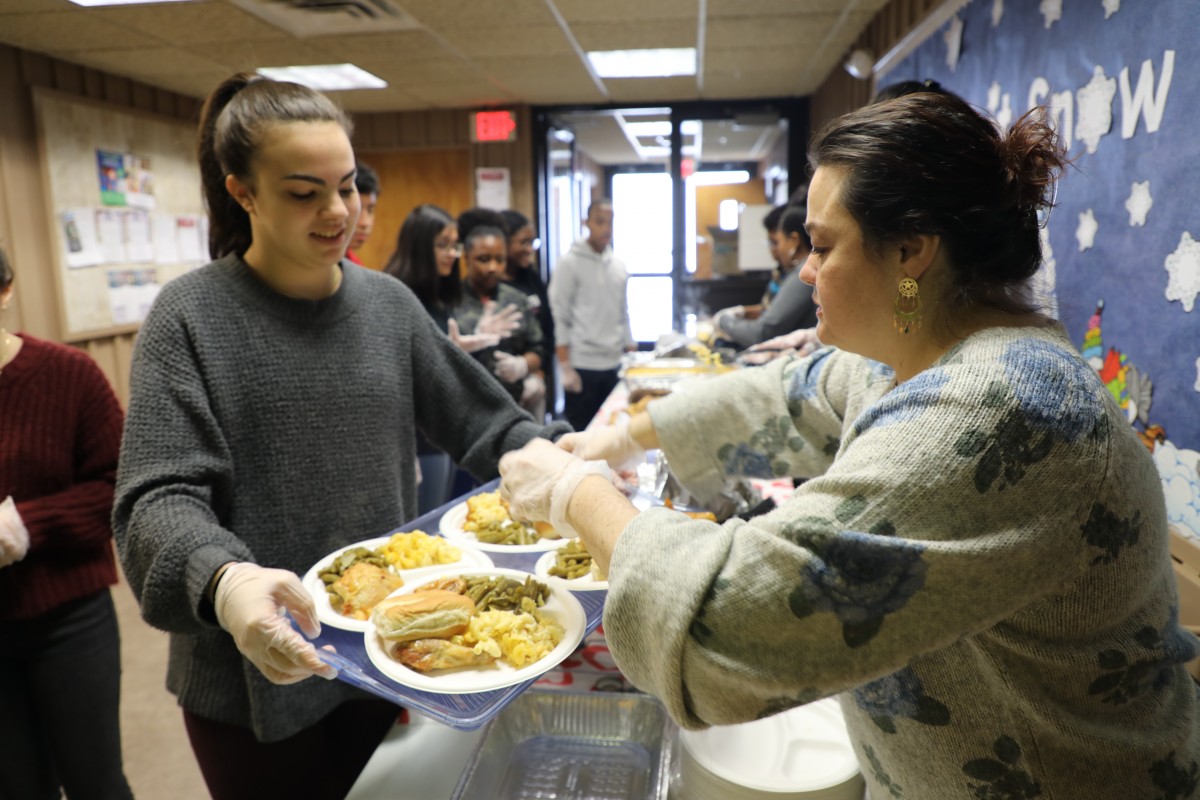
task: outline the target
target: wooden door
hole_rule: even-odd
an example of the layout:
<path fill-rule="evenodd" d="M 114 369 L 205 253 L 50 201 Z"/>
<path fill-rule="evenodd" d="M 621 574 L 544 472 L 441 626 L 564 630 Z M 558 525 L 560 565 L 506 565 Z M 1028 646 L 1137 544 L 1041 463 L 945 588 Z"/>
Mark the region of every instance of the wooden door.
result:
<path fill-rule="evenodd" d="M 448 148 L 395 151 L 359 151 L 356 158 L 372 166 L 379 175 L 380 193 L 373 232 L 358 255 L 366 265 L 381 270 L 395 249 L 400 228 L 411 211 L 421 203 L 433 203 L 455 216 L 475 204 L 470 151 L 466 148 Z"/>

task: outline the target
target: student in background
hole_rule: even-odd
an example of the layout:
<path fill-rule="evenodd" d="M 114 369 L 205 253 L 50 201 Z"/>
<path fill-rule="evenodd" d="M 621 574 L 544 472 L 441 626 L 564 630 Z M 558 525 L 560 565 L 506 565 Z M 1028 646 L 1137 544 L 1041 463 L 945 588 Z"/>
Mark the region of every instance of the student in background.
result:
<path fill-rule="evenodd" d="M 778 233 L 780 241 L 780 258 L 791 264 L 782 279 L 778 293 L 766 310 L 750 319 L 736 306 L 719 311 L 713 321 L 717 336 L 733 342 L 740 348 L 745 348 L 792 331 L 814 327 L 817 323 L 816 304 L 813 299 L 813 287 L 800 279 L 800 267 L 808 257 L 813 246 L 804 226 L 808 207 L 802 204 L 790 206 L 782 216 Z"/>
<path fill-rule="evenodd" d="M 358 161 L 356 165 L 355 186 L 361 199 L 361 208 L 358 220 L 345 257 L 359 265 L 363 264 L 357 254 L 372 233 L 380 189 L 379 179 L 376 171 L 364 162 Z"/>
<path fill-rule="evenodd" d="M 462 248 L 458 242 L 456 221 L 445 210 L 430 204 L 423 204 L 411 211 L 399 231 L 397 245 L 384 270 L 404 283 L 415 295 L 440 330 L 448 335 L 464 352 L 471 353 L 494 347 L 519 324 L 515 313 L 506 317 L 493 314 L 481 320 L 475 333 L 461 334 L 451 312 L 462 302 L 463 292 L 458 266 Z M 424 514 L 448 502 L 455 468 L 453 460 L 418 431 L 416 442 L 421 478 L 418 488 L 418 512 Z"/>
<path fill-rule="evenodd" d="M 469 355 L 446 338 L 402 282 L 343 260 L 360 209 L 348 118 L 326 96 L 306 87 L 240 73 L 219 85 L 202 109 L 198 148 L 214 261 L 165 285 L 138 335 L 131 372 L 131 399 L 122 447 L 113 518 L 121 558 L 145 620 L 172 634 L 167 684 L 182 705 L 186 728 L 210 792 L 217 799 L 274 797 L 343 798 L 397 716 L 397 708 L 339 680 L 307 639 L 320 631 L 312 599 L 298 577 L 327 553 L 388 531 L 417 515 L 416 430 L 478 477 L 490 478 L 502 453 L 537 436 L 556 436 L 565 428 L 537 426 Z"/>
<path fill-rule="evenodd" d="M 628 275 L 624 264 L 612 251 L 613 209 L 611 200 L 601 198 L 590 205 L 585 223 L 589 234 L 574 243 L 559 261 L 551 277 L 549 295 L 555 326 L 556 353 L 564 395 L 565 415 L 576 431 L 585 429 L 618 382 L 618 370 L 622 354 L 637 348 L 630 330 L 627 300 Z"/>
<path fill-rule="evenodd" d="M 509 209 L 501 213 L 508 238 L 508 259 L 504 280 L 525 295 L 530 308 L 535 314 L 543 335 L 545 354 L 553 354 L 555 350 L 553 322 L 546 285 L 541 276 L 536 260 L 536 253 L 541 248 L 529 219 L 519 211 Z M 536 420 L 543 419 L 546 409 L 546 396 L 553 396 L 552 382 L 547 379 L 552 377 L 553 371 L 547 372 L 544 360 L 542 368 L 525 378 L 522 406 L 531 412 Z"/>
<path fill-rule="evenodd" d="M 109 521 L 123 416 L 107 378 L 87 355 L 75 348 L 0 329 L 0 628 L 0 798 L 57 798 L 63 789 L 72 800 L 128 798 L 132 795 L 123 771 L 119 714 L 121 664 L 119 631 L 110 589 L 118 580 Z M 0 250 L 0 307 L 9 305 L 14 274 L 5 254 Z"/>

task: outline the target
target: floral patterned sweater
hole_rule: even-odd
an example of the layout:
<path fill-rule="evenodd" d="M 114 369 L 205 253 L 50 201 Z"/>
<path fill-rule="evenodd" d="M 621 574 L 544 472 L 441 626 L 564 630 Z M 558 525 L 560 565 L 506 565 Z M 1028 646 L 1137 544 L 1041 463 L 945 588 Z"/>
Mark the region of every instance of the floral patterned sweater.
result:
<path fill-rule="evenodd" d="M 1194 798 L 1200 778 L 1200 717 L 1195 684 L 1183 664 L 1200 653 L 1200 641 L 1180 628 L 1161 485 L 1151 457 L 1058 325 L 1039 329 L 991 329 L 969 337 L 926 371 L 894 389 L 891 369 L 833 348 L 703 382 L 654 403 L 649 409 L 664 451 L 682 483 L 697 492 L 711 491 L 731 476 L 811 476 L 784 505 L 764 517 L 715 525 L 660 508 L 641 514 L 626 528 L 614 552 L 604 624 L 618 666 L 635 685 L 662 698 L 677 721 L 689 728 L 742 722 L 837 693 L 873 799 L 1044 798 L 1051 800 L 1146 800 Z"/>

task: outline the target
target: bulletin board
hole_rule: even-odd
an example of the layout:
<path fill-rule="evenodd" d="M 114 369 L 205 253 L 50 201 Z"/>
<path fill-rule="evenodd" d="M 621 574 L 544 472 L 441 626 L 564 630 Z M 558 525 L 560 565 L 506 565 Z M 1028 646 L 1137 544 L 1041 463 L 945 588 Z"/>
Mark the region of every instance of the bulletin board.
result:
<path fill-rule="evenodd" d="M 33 95 L 51 223 L 50 238 L 64 339 L 73 342 L 136 329 L 162 285 L 207 261 L 207 219 L 204 213 L 197 160 L 194 153 L 195 127 L 175 120 L 37 89 Z"/>
<path fill-rule="evenodd" d="M 1163 481 L 1172 527 L 1200 543 L 1200 203 L 1196 202 L 1200 173 L 1199 115 L 1200 5 L 1190 0 L 1091 0 L 973 0 L 879 82 L 883 85 L 906 79 L 935 79 L 1007 126 L 1032 106 L 1046 105 L 1075 162 L 1063 181 L 1043 232 L 1044 264 L 1038 280 L 1059 319 L 1122 408 L 1152 454 Z"/>

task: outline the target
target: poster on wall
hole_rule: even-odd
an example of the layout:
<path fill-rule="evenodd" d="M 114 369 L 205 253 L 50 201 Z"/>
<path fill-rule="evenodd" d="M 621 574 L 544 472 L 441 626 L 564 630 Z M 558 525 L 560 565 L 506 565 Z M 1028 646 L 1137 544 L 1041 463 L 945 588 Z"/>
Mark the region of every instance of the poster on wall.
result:
<path fill-rule="evenodd" d="M 98 150 L 96 152 L 101 204 L 111 206 L 125 206 L 125 159 L 124 154 L 110 151 Z"/>
<path fill-rule="evenodd" d="M 103 262 L 96 230 L 94 208 L 81 208 L 60 212 L 58 226 L 62 248 L 68 268 L 75 269 L 97 265 Z"/>
<path fill-rule="evenodd" d="M 156 270 L 152 268 L 108 270 L 109 300 L 114 324 L 124 324 L 140 322 L 144 320 L 161 287 Z"/>
<path fill-rule="evenodd" d="M 128 206 L 152 210 L 155 206 L 154 183 L 154 177 L 150 165 L 150 159 L 137 155 L 126 153 L 124 157 L 124 169 L 126 185 L 125 190 L 125 202 Z"/>
<path fill-rule="evenodd" d="M 1200 4 L 1183 0 L 1112 1 L 1070 4 L 1045 0 L 973 0 L 880 81 L 883 86 L 896 81 L 933 79 L 987 112 L 1005 129 L 1033 107 L 1042 106 L 1074 160 L 1064 176 L 1042 232 L 1043 265 L 1038 288 L 1151 453 L 1163 482 L 1171 526 L 1200 545 L 1200 222 L 1194 197 L 1200 180 L 1200 138 L 1196 134 L 1196 109 L 1200 94 L 1195 67 L 1200 64 Z"/>
<path fill-rule="evenodd" d="M 509 168 L 488 167 L 490 168 L 476 168 L 476 182 L 475 186 L 476 206 L 501 211 L 511 207 L 511 180 Z"/>

